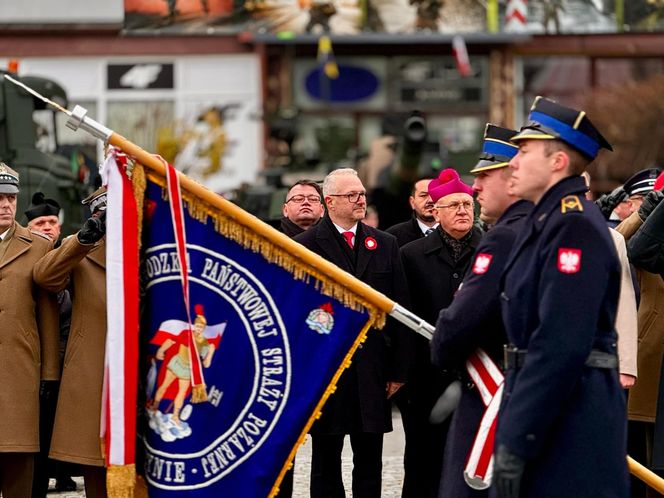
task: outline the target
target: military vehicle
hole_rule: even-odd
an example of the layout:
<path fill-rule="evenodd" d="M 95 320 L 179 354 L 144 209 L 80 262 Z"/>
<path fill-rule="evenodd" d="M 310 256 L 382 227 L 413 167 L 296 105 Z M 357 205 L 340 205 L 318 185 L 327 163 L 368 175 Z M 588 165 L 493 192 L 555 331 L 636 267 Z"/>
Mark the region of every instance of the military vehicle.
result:
<path fill-rule="evenodd" d="M 80 203 L 87 190 L 72 171 L 69 158 L 54 153 L 44 152 L 37 147 L 39 127 L 35 120 L 35 112 L 51 112 L 52 124 L 52 138 L 55 142 L 54 151 L 58 149 L 55 121 L 55 111 L 49 111 L 44 102 L 4 78 L 6 71 L 0 70 L 0 159 L 18 172 L 20 177 L 20 191 L 18 199 L 17 220 L 24 225 L 28 222 L 22 213 L 29 207 L 33 194 L 38 191 L 44 192 L 45 196 L 57 200 L 62 207 L 63 235 L 71 234 L 79 229 L 84 215 L 83 207 Z M 67 106 L 67 96 L 65 90 L 55 82 L 46 78 L 34 76 L 26 76 L 20 77 L 13 73 L 8 73 L 14 78 L 22 82 L 39 93 L 65 107 Z"/>

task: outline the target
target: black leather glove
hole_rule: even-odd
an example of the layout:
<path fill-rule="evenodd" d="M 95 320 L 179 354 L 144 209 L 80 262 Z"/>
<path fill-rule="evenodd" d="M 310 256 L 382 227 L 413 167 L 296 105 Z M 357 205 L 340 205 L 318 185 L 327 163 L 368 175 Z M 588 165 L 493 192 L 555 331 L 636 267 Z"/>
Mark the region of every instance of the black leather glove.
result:
<path fill-rule="evenodd" d="M 59 388 L 59 381 L 53 380 L 42 380 L 40 383 L 40 392 L 39 390 L 40 401 L 43 403 L 54 403 L 57 399 Z"/>
<path fill-rule="evenodd" d="M 664 198 L 664 193 L 660 190 L 653 190 L 647 194 L 644 198 L 641 206 L 638 210 L 638 214 L 642 221 L 645 221 L 652 212 L 659 204 Z"/>
<path fill-rule="evenodd" d="M 611 214 L 616 207 L 628 197 L 622 186 L 620 186 L 613 190 L 611 193 L 600 196 L 595 202 L 606 219 L 608 220 Z"/>
<path fill-rule="evenodd" d="M 500 445 L 495 453 L 493 481 L 500 498 L 518 498 L 520 493 L 520 485 L 525 466 L 525 461 L 519 457 L 511 453 L 507 447 Z"/>
<path fill-rule="evenodd" d="M 97 217 L 93 216 L 86 220 L 81 229 L 78 233 L 77 237 L 80 243 L 86 245 L 93 244 L 102 239 L 105 234 L 106 228 L 105 224 L 106 212 L 104 211 Z"/>

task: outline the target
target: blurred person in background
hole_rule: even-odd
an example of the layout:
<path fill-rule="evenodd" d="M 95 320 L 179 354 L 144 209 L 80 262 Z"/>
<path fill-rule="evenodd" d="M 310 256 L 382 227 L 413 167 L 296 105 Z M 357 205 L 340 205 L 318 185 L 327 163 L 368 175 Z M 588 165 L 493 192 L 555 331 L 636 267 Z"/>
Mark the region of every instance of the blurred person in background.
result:
<path fill-rule="evenodd" d="M 433 232 L 438 225 L 433 213 L 434 209 L 434 203 L 428 191 L 428 187 L 431 181 L 429 177 L 417 181 L 413 184 L 409 198 L 409 203 L 412 210 L 412 217 L 408 220 L 391 226 L 386 231 L 396 237 L 400 247 L 408 243 L 423 237 Z"/>
<path fill-rule="evenodd" d="M 660 374 L 664 349 L 664 321 L 660 318 L 664 310 L 664 282 L 659 274 L 651 273 L 635 264 L 640 296 L 637 319 L 638 325 L 638 342 L 637 364 L 639 380 L 629 393 L 628 400 L 628 454 L 649 468 L 652 462 L 658 393 L 660 388 Z M 655 179 L 651 178 L 647 180 L 645 197 L 636 201 L 640 207 L 615 228 L 626 239 L 629 249 L 632 238 L 661 201 L 661 192 L 654 190 Z M 635 478 L 632 478 L 632 497 L 638 498 L 659 496 L 658 494 Z"/>

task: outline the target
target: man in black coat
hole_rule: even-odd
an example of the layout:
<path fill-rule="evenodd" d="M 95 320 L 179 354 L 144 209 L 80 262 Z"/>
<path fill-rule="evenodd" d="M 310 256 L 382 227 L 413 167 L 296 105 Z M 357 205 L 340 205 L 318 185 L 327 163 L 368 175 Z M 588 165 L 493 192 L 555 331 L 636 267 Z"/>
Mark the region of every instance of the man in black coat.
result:
<path fill-rule="evenodd" d="M 488 496 L 490 473 L 487 468 L 481 468 L 479 455 L 483 452 L 490 457 L 493 447 L 490 441 L 478 437 L 480 423 L 499 387 L 488 382 L 479 387 L 473 381 L 477 382 L 477 375 L 488 362 L 493 362 L 493 373 L 500 372 L 503 344 L 507 341 L 500 310 L 499 286 L 500 277 L 516 236 L 533 204 L 519 199 L 508 192 L 511 178 L 508 162 L 517 153 L 517 147 L 508 141 L 517 131 L 490 125 L 486 127 L 482 154 L 478 163 L 471 173 L 475 175 L 473 186 L 480 208 L 480 218 L 491 227 L 481 240 L 472 259 L 471 269 L 466 275 L 450 306 L 440 312 L 431 344 L 431 357 L 434 365 L 457 374 L 463 381 L 460 399 L 452 418 L 445 448 L 439 498 L 480 498 Z M 470 361 L 474 373 L 470 376 L 466 365 Z M 490 374 L 492 367 L 490 363 L 485 371 Z M 480 360 L 484 365 L 472 364 Z"/>
<path fill-rule="evenodd" d="M 629 490 L 626 456 L 626 424 L 624 395 L 619 380 L 615 322 L 621 279 L 620 263 L 605 221 L 596 205 L 585 198 L 586 186 L 581 174 L 602 148 L 612 148 L 583 112 L 538 97 L 532 106 L 528 124 L 512 139 L 520 148 L 509 164 L 513 171 L 511 189 L 514 194 L 535 204 L 517 238 L 501 279 L 501 310 L 509 342 L 505 349 L 506 368 L 504 393 L 495 437 L 496 447 L 493 485 L 501 498 L 590 498 L 604 496 L 627 498 Z"/>
<path fill-rule="evenodd" d="M 438 224 L 435 219 L 433 214 L 434 204 L 428 192 L 428 186 L 432 179 L 421 179 L 414 183 L 409 200 L 410 205 L 413 211 L 411 218 L 408 220 L 389 227 L 386 232 L 394 235 L 397 239 L 399 247 L 418 239 L 434 231 Z"/>
<path fill-rule="evenodd" d="M 383 331 L 371 329 L 353 357 L 350 365 L 340 377 L 336 391 L 327 401 L 322 411 L 322 415 L 311 430 L 312 450 L 311 498 L 336 498 L 345 496 L 341 468 L 341 457 L 345 435 L 349 435 L 353 453 L 353 479 L 352 490 L 354 498 L 381 498 L 381 484 L 383 435 L 392 430 L 391 412 L 389 398 L 405 383 L 408 362 L 410 357 L 410 333 L 390 320 Z M 332 171 L 323 182 L 323 193 L 328 212 L 320 223 L 295 238 L 300 243 L 399 303 L 408 303 L 406 282 L 395 237 L 359 222 L 364 218 L 366 209 L 366 191 L 354 170 L 346 168 Z"/>
<path fill-rule="evenodd" d="M 430 323 L 434 323 L 441 309 L 449 306 L 458 287 L 462 280 L 481 237 L 479 229 L 473 227 L 473 205 L 472 188 L 461 181 L 457 172 L 451 168 L 442 171 L 438 178 L 430 182 L 428 190 L 435 204 L 434 216 L 439 225 L 436 231 L 428 236 L 407 244 L 400 249 L 407 277 L 413 312 Z M 404 480 L 402 498 L 418 498 L 437 497 L 448 421 L 442 424 L 431 424 L 429 418 L 432 408 L 451 380 L 431 364 L 429 342 L 420 336 L 414 338 L 414 359 L 405 392 L 407 400 L 406 408 L 402 412 L 406 444 L 404 459 Z"/>
<path fill-rule="evenodd" d="M 282 211 L 283 216 L 280 222 L 279 230 L 290 237 L 293 238 L 319 222 L 324 213 L 324 208 L 321 197 L 322 193 L 318 184 L 310 180 L 303 179 L 297 182 L 289 189 Z"/>
<path fill-rule="evenodd" d="M 304 179 L 296 182 L 288 191 L 282 211 L 283 216 L 280 222 L 279 230 L 286 235 L 293 238 L 314 226 L 320 221 L 324 213 L 324 207 L 322 203 L 322 192 L 320 186 L 311 180 Z M 293 483 L 294 461 L 293 466 L 287 471 L 282 480 L 276 498 L 291 498 L 293 489 Z"/>

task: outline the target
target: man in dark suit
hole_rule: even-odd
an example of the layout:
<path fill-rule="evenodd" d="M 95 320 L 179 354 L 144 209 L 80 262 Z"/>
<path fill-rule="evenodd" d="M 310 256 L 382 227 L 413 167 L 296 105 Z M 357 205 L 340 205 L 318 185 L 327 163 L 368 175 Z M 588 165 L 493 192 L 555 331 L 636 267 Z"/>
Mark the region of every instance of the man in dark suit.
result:
<path fill-rule="evenodd" d="M 428 190 L 435 205 L 434 216 L 439 225 L 436 231 L 428 236 L 407 244 L 401 248 L 401 254 L 407 277 L 413 312 L 430 323 L 434 323 L 441 309 L 449 306 L 469 265 L 473 254 L 481 238 L 479 229 L 473 228 L 474 206 L 471 187 L 461 181 L 457 172 L 452 169 L 444 169 L 438 178 L 430 182 Z M 404 459 L 404 479 L 402 498 L 418 498 L 437 497 L 448 423 L 431 424 L 429 418 L 432 408 L 451 380 L 431 364 L 429 344 L 423 337 L 413 337 L 414 347 L 414 360 L 406 388 L 407 406 L 402 412 L 406 445 Z"/>
<path fill-rule="evenodd" d="M 390 403 L 389 398 L 404 384 L 410 354 L 408 345 L 411 338 L 410 333 L 389 321 L 384 331 L 370 330 L 354 356 L 350 365 L 340 378 L 336 390 L 323 407 L 322 415 L 311 430 L 312 448 L 311 497 L 316 498 L 336 498 L 345 496 L 341 468 L 341 456 L 345 435 L 349 435 L 353 453 L 353 479 L 352 490 L 354 498 L 380 498 L 381 492 L 383 434 L 392 430 Z M 399 303 L 407 302 L 406 282 L 398 251 L 396 239 L 390 235 L 361 223 L 366 211 L 366 190 L 354 170 L 345 168 L 331 172 L 324 181 L 323 193 L 328 212 L 319 224 L 296 237 L 297 241 Z"/>
<path fill-rule="evenodd" d="M 433 215 L 434 204 L 428 191 L 428 186 L 432 179 L 421 179 L 414 183 L 409 200 L 410 205 L 413 211 L 412 216 L 409 220 L 392 226 L 385 231 L 395 236 L 400 248 L 408 243 L 423 237 L 428 234 L 434 231 L 438 224 Z"/>

